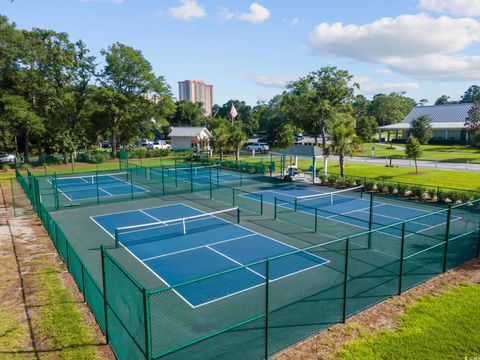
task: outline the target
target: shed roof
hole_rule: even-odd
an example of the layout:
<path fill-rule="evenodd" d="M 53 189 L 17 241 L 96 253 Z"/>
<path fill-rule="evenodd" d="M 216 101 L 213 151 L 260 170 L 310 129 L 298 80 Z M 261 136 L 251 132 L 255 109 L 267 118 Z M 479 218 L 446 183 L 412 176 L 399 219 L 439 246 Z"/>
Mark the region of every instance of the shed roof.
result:
<path fill-rule="evenodd" d="M 212 136 L 209 130 L 205 127 L 172 127 L 171 130 L 170 136 L 177 137 L 193 137 L 198 136 L 203 132 L 207 134 L 208 136 Z"/>
<path fill-rule="evenodd" d="M 308 145 L 294 145 L 290 147 L 279 152 L 281 153 L 279 154 L 291 156 L 306 157 L 311 157 L 309 158 L 318 157 L 323 157 L 323 153 L 322 148 L 318 146 Z"/>

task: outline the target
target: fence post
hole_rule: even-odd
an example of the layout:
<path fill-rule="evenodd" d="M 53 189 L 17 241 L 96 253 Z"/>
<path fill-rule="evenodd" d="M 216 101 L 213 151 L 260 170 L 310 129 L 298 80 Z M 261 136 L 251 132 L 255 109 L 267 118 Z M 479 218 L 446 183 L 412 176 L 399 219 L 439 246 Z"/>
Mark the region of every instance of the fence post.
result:
<path fill-rule="evenodd" d="M 104 317 L 105 325 L 105 333 L 106 343 L 109 344 L 109 340 L 108 321 L 108 309 L 107 292 L 105 268 L 105 246 L 101 244 L 101 255 L 102 277 L 103 286 L 104 306 L 104 311 L 105 319 Z"/>
<path fill-rule="evenodd" d="M 277 217 L 277 199 L 278 198 L 274 197 L 274 219 L 278 218 Z"/>
<path fill-rule="evenodd" d="M 368 228 L 369 232 L 368 237 L 368 249 L 372 248 L 371 247 L 371 237 L 372 231 L 371 233 L 373 222 L 373 210 L 374 198 L 374 194 L 372 190 L 370 193 L 370 202 L 369 221 Z"/>
<path fill-rule="evenodd" d="M 450 229 L 451 211 L 452 207 L 450 204 L 448 207 L 447 218 L 445 236 L 445 245 L 444 254 L 443 269 L 443 273 L 445 273 L 447 269 L 448 251 L 449 233 Z"/>
<path fill-rule="evenodd" d="M 268 359 L 268 348 L 269 326 L 269 261 L 270 260 L 266 259 L 266 266 L 265 287 L 265 359 Z"/>
<path fill-rule="evenodd" d="M 133 168 L 131 172 L 129 169 L 127 171 L 127 179 L 129 175 L 130 176 L 131 190 L 131 199 L 133 202 L 134 198 L 134 193 L 133 176 Z M 130 174 L 128 174 L 129 170 L 130 172 Z"/>
<path fill-rule="evenodd" d="M 151 334 L 150 319 L 149 298 L 148 290 L 145 288 L 143 288 L 144 311 L 144 316 L 145 338 L 145 347 L 146 359 L 149 360 L 152 358 L 151 345 Z"/>
<path fill-rule="evenodd" d="M 164 172 L 164 168 L 162 165 L 161 169 L 161 173 L 162 189 L 162 196 L 165 196 L 165 181 Z"/>
<path fill-rule="evenodd" d="M 349 238 L 346 239 L 345 256 L 344 278 L 343 299 L 343 305 L 342 318 L 342 322 L 345 323 L 346 319 L 346 313 L 347 295 L 347 291 L 348 271 L 348 267 L 349 247 Z"/>
<path fill-rule="evenodd" d="M 479 220 L 479 225 L 477 230 L 478 232 L 477 250 L 477 256 L 475 257 L 479 258 L 480 256 L 480 222 Z"/>
<path fill-rule="evenodd" d="M 15 201 L 14 186 L 13 181 L 14 183 L 14 178 L 10 178 L 10 183 L 12 195 L 12 205 L 14 217 L 16 217 L 16 212 Z M 16 179 L 15 180 L 16 182 Z"/>
<path fill-rule="evenodd" d="M 177 171 L 177 161 L 175 158 L 174 162 L 175 176 L 175 187 L 178 187 Z"/>
<path fill-rule="evenodd" d="M 98 178 L 98 162 L 97 164 L 97 170 L 95 176 L 96 187 L 97 197 L 97 205 L 100 205 L 99 187 Z M 126 173 L 128 174 L 128 172 Z M 128 177 L 128 175 L 126 176 Z"/>
<path fill-rule="evenodd" d="M 212 168 L 213 167 L 209 166 L 209 198 L 211 199 L 213 198 L 212 189 Z"/>
<path fill-rule="evenodd" d="M 193 164 L 194 163 L 190 162 L 190 189 L 192 193 L 194 192 L 193 173 Z"/>
<path fill-rule="evenodd" d="M 84 273 L 85 269 L 83 265 L 83 263 L 81 263 L 81 274 L 82 290 L 84 302 L 86 302 L 86 293 L 85 282 L 85 278 Z"/>
<path fill-rule="evenodd" d="M 404 253 L 405 233 L 405 222 L 403 222 L 402 225 L 401 247 L 400 254 L 399 274 L 399 278 L 398 295 L 401 295 L 402 291 L 402 283 L 403 271 Z"/>

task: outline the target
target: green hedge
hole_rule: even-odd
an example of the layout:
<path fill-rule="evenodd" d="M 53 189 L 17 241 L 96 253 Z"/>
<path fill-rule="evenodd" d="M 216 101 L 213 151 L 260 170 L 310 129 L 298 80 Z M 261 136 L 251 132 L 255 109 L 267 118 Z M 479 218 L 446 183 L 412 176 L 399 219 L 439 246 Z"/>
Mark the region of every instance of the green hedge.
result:
<path fill-rule="evenodd" d="M 111 159 L 111 153 L 106 151 L 98 150 L 94 150 L 90 151 L 84 152 L 78 154 L 76 158 L 77 163 L 78 162 L 93 163 L 101 163 L 112 160 Z"/>
<path fill-rule="evenodd" d="M 164 157 L 169 155 L 171 150 L 167 149 L 154 149 L 138 148 L 134 148 L 129 150 L 128 149 L 129 158 L 143 158 L 160 157 Z"/>

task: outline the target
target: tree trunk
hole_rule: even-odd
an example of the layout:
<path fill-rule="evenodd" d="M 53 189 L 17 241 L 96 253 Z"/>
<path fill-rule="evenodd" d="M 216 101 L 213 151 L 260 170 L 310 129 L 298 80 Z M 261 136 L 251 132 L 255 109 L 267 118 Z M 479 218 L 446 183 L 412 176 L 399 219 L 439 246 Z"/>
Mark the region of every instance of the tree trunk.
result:
<path fill-rule="evenodd" d="M 416 172 L 416 174 L 418 174 L 417 159 L 416 157 L 414 160 L 415 164 Z"/>
<path fill-rule="evenodd" d="M 340 175 L 342 179 L 344 176 L 344 155 L 342 154 L 340 154 L 339 157 L 340 171 Z"/>
<path fill-rule="evenodd" d="M 322 142 L 322 148 L 325 148 L 326 144 L 326 137 L 325 130 L 322 126 L 321 134 Z"/>
<path fill-rule="evenodd" d="M 112 138 L 112 157 L 115 159 L 117 156 L 117 134 L 116 127 L 115 125 L 112 129 L 112 134 L 111 132 Z"/>
<path fill-rule="evenodd" d="M 24 133 L 24 162 L 28 163 L 29 161 L 29 132 L 27 128 Z"/>
<path fill-rule="evenodd" d="M 223 149 L 221 148 L 219 149 L 220 161 L 223 161 Z"/>

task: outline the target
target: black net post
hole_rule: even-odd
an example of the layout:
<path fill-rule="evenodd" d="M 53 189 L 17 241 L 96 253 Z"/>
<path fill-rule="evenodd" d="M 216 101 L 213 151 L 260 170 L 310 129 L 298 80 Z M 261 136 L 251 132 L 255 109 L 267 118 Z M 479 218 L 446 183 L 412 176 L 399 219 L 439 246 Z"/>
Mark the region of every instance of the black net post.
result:
<path fill-rule="evenodd" d="M 342 322 L 345 323 L 346 319 L 347 296 L 347 292 L 348 272 L 348 268 L 349 248 L 349 238 L 347 238 L 345 242 L 345 252 L 344 269 L 344 273 L 343 294 L 343 301 L 342 318 Z"/>
<path fill-rule="evenodd" d="M 298 206 L 298 202 L 297 198 L 295 198 L 294 203 L 294 210 L 296 213 Z"/>
<path fill-rule="evenodd" d="M 318 208 L 315 208 L 315 212 L 314 216 L 315 214 L 314 227 L 314 232 L 316 233 L 318 229 Z"/>
<path fill-rule="evenodd" d="M 445 273 L 447 269 L 448 252 L 449 234 L 450 230 L 451 212 L 452 207 L 453 206 L 449 205 L 447 215 L 446 225 L 445 236 L 444 258 L 443 261 L 443 273 Z"/>
<path fill-rule="evenodd" d="M 270 263 L 268 259 L 266 259 L 265 268 L 266 273 L 265 276 L 265 339 L 264 343 L 265 347 L 265 354 L 264 358 L 268 360 L 268 350 L 269 328 L 269 277 L 270 279 L 269 273 Z"/>
<path fill-rule="evenodd" d="M 104 317 L 105 331 L 105 340 L 108 345 L 109 343 L 109 336 L 108 315 L 108 308 L 106 279 L 105 266 L 105 246 L 101 244 L 101 257 L 103 288 L 103 302 L 105 318 Z"/>
<path fill-rule="evenodd" d="M 237 224 L 240 224 L 240 208 L 237 208 Z"/>
<path fill-rule="evenodd" d="M 216 181 L 217 181 L 216 183 L 218 187 L 219 184 L 219 177 L 220 171 L 220 167 L 221 166 L 217 167 L 216 172 Z"/>
<path fill-rule="evenodd" d="M 400 253 L 399 266 L 399 281 L 397 294 L 401 296 L 402 290 L 403 270 L 404 260 L 404 255 L 405 235 L 405 222 L 403 222 L 402 225 L 401 245 Z"/>
<path fill-rule="evenodd" d="M 232 188 L 232 205 L 234 208 L 235 204 L 235 188 Z"/>

